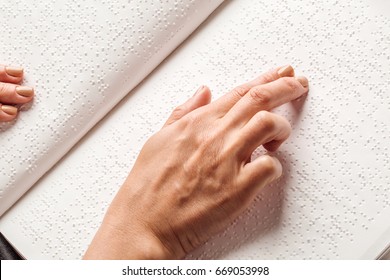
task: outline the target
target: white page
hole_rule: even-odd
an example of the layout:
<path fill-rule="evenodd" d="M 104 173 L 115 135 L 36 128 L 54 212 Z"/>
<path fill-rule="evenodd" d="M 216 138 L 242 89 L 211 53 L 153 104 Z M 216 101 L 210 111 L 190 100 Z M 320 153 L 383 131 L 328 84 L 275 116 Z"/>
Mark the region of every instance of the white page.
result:
<path fill-rule="evenodd" d="M 304 101 L 284 106 L 277 111 L 289 119 L 293 127 L 293 133 L 277 154 L 284 167 L 284 175 L 278 183 L 265 188 L 251 208 L 237 219 L 233 225 L 192 254 L 187 258 L 287 258 L 340 259 L 375 258 L 389 243 L 390 213 L 390 140 L 390 90 L 390 28 L 388 3 L 384 1 L 231 1 L 221 6 L 213 18 L 205 22 L 197 32 L 123 101 L 46 176 L 0 220 L 0 230 L 29 258 L 69 259 L 80 258 L 91 240 L 112 198 L 124 180 L 145 140 L 162 125 L 174 106 L 186 100 L 202 83 L 210 86 L 215 98 L 235 86 L 274 66 L 291 63 L 299 74 L 308 75 L 310 82 L 310 93 Z"/>
<path fill-rule="evenodd" d="M 0 125 L 0 149 L 2 157 L 0 163 L 0 216 L 50 168 L 98 121 L 153 69 L 201 23 L 223 0 L 139 1 L 141 0 L 99 1 L 6 1 L 0 0 L 0 63 L 25 66 L 26 72 L 26 84 L 35 86 L 36 97 L 29 111 L 23 112 L 15 122 Z"/>

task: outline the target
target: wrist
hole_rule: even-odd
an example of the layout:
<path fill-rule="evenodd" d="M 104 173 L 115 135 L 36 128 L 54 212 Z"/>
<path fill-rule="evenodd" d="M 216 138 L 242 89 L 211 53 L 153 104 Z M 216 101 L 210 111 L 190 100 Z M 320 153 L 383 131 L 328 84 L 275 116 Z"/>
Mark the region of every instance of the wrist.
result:
<path fill-rule="evenodd" d="M 175 248 L 171 248 L 168 244 L 155 235 L 152 230 L 145 227 L 141 222 L 137 222 L 136 219 L 131 217 L 126 210 L 121 211 L 117 206 L 113 210 L 111 206 L 103 222 L 86 253 L 83 259 L 155 259 L 159 260 L 168 259 L 179 259 L 184 257 L 185 253 Z"/>
<path fill-rule="evenodd" d="M 159 260 L 166 259 L 177 259 L 178 257 L 157 238 L 151 233 L 136 226 L 129 227 L 125 226 L 126 227 L 111 224 L 110 222 L 104 221 L 95 236 L 83 259 L 155 259 Z"/>

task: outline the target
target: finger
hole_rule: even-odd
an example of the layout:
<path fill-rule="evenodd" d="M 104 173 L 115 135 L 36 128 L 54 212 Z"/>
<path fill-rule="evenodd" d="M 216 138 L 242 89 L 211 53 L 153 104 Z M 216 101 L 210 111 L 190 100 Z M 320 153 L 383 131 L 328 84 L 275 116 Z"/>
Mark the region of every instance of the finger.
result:
<path fill-rule="evenodd" d="M 0 82 L 19 83 L 22 81 L 23 77 L 23 68 L 19 67 L 15 67 L 9 66 L 0 65 Z"/>
<path fill-rule="evenodd" d="M 234 125 L 244 125 L 258 112 L 262 110 L 270 110 L 283 104 L 298 98 L 308 91 L 308 80 L 304 77 L 284 77 L 269 83 L 254 87 L 238 102 L 233 107 L 224 117 L 227 121 Z"/>
<path fill-rule="evenodd" d="M 220 114 L 224 115 L 228 111 L 243 97 L 248 93 L 251 88 L 274 81 L 282 77 L 294 77 L 294 68 L 290 65 L 286 65 L 288 66 L 279 67 L 275 69 L 269 71 L 261 75 L 255 79 L 251 81 L 241 85 L 235 88 L 228 93 L 213 102 L 213 106 Z"/>
<path fill-rule="evenodd" d="M 4 83 L 0 82 L 0 102 L 2 103 L 15 104 L 21 104 L 29 102 L 33 98 L 34 92 L 33 88 L 25 86 L 21 86 L 9 83 Z"/>
<path fill-rule="evenodd" d="M 256 195 L 257 195 L 261 188 L 274 181 L 280 177 L 282 173 L 282 167 L 278 159 L 269 155 L 263 155 L 253 161 L 246 164 L 243 167 L 239 177 L 240 182 L 243 187 L 239 190 L 246 194 L 249 200 L 253 200 Z"/>
<path fill-rule="evenodd" d="M 264 144 L 263 143 L 263 147 L 267 150 L 271 152 L 275 152 L 283 143 L 287 139 L 289 135 L 284 139 L 278 140 L 273 140 Z M 291 135 L 291 132 L 290 133 Z"/>
<path fill-rule="evenodd" d="M 201 86 L 191 98 L 189 99 L 183 104 L 175 108 L 174 110 L 164 125 L 165 126 L 169 125 L 180 119 L 187 114 L 192 111 L 196 109 L 205 105 L 209 104 L 211 100 L 211 93 L 208 87 L 206 86 Z"/>
<path fill-rule="evenodd" d="M 13 106 L 5 105 L 0 104 L 0 122 L 6 122 L 11 121 L 16 118 L 18 112 L 17 108 Z"/>
<path fill-rule="evenodd" d="M 283 117 L 279 115 L 266 111 L 260 111 L 254 115 L 252 119 L 240 130 L 240 135 L 239 140 L 240 142 L 238 146 L 242 148 L 242 152 L 243 160 L 248 159 L 256 148 L 262 145 L 267 145 L 272 150 L 276 150 L 289 136 L 291 132 L 291 126 L 289 122 Z"/>

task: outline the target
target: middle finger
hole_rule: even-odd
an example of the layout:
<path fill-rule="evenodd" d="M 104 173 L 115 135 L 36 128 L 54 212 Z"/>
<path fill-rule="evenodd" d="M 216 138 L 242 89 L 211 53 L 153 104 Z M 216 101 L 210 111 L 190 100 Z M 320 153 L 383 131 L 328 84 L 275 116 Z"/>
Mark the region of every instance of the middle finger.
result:
<path fill-rule="evenodd" d="M 264 110 L 268 111 L 283 104 L 298 98 L 308 91 L 308 81 L 305 77 L 302 76 L 298 77 L 287 77 L 281 78 L 269 83 L 252 88 L 242 99 L 238 101 L 224 117 L 225 120 L 229 123 L 241 127 L 247 123 L 257 112 Z"/>

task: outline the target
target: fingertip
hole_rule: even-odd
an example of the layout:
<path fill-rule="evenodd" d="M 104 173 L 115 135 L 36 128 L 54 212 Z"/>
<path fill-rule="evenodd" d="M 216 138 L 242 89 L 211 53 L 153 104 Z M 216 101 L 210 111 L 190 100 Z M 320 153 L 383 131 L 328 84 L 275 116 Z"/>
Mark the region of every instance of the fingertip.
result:
<path fill-rule="evenodd" d="M 275 180 L 281 176 L 282 174 L 282 166 L 279 160 L 275 157 L 267 154 L 262 156 L 258 158 L 259 162 L 259 163 L 263 169 L 264 175 L 265 175 L 271 179 L 271 181 Z"/>
<path fill-rule="evenodd" d="M 24 98 L 29 101 L 33 98 L 34 94 L 34 88 L 27 86 L 17 86 L 15 89 L 16 93 L 20 96 Z"/>
<path fill-rule="evenodd" d="M 189 113 L 197 109 L 210 103 L 211 99 L 211 93 L 208 87 L 201 85 L 192 97 L 188 99 L 185 103 L 175 108 L 174 110 L 164 125 L 165 126 L 169 125 L 180 119 Z"/>
<path fill-rule="evenodd" d="M 280 77 L 294 77 L 295 74 L 294 69 L 291 65 L 286 65 L 281 67 L 280 67 L 277 72 L 279 76 Z"/>
<path fill-rule="evenodd" d="M 196 91 L 192 97 L 197 97 L 200 93 L 201 95 L 201 93 L 203 90 L 204 86 L 202 84 Z"/>
<path fill-rule="evenodd" d="M 280 162 L 277 158 L 267 154 L 262 156 L 249 163 L 245 164 L 244 169 L 242 176 L 244 184 L 244 188 L 254 195 L 256 195 L 261 188 L 271 183 L 279 178 L 282 174 L 282 166 Z"/>
<path fill-rule="evenodd" d="M 304 88 L 308 89 L 309 85 L 308 79 L 304 76 L 297 76 L 296 79 Z"/>
<path fill-rule="evenodd" d="M 203 87 L 202 90 L 202 95 L 204 96 L 204 100 L 206 104 L 210 103 L 211 101 L 211 92 L 208 86 L 204 85 L 201 87 Z"/>
<path fill-rule="evenodd" d="M 23 79 L 23 68 L 0 65 L 0 82 L 6 82 L 10 83 L 17 84 L 21 83 Z"/>
<path fill-rule="evenodd" d="M 0 103 L 0 122 L 7 122 L 11 121 L 15 119 L 18 113 L 18 109 L 16 107 L 7 105 L 1 105 Z"/>
<path fill-rule="evenodd" d="M 193 99 L 194 105 L 195 108 L 209 104 L 211 101 L 211 92 L 209 88 L 207 86 L 203 85 L 201 86 L 200 86 L 194 95 L 192 99 Z"/>
<path fill-rule="evenodd" d="M 22 67 L 6 66 L 5 68 L 5 72 L 10 76 L 14 77 L 18 77 L 21 78 L 23 76 L 24 70 Z"/>

